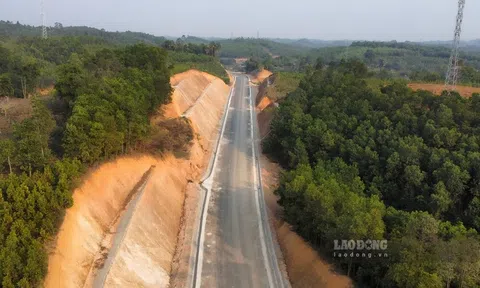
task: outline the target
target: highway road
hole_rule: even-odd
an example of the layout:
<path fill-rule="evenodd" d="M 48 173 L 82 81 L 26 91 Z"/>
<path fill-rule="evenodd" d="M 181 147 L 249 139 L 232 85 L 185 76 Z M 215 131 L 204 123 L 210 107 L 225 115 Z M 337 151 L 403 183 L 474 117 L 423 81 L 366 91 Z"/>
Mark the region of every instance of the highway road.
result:
<path fill-rule="evenodd" d="M 255 115 L 252 104 L 254 102 L 247 76 L 241 74 L 237 74 L 234 88 L 225 117 L 220 140 L 214 161 L 211 175 L 202 184 L 207 191 L 205 207 L 202 217 L 204 223 L 200 225 L 199 242 L 193 287 L 233 287 L 237 288 L 272 287 L 289 287 L 288 283 L 283 277 L 278 265 L 271 233 L 267 221 L 258 163 L 258 147 L 253 140 L 257 138 Z"/>

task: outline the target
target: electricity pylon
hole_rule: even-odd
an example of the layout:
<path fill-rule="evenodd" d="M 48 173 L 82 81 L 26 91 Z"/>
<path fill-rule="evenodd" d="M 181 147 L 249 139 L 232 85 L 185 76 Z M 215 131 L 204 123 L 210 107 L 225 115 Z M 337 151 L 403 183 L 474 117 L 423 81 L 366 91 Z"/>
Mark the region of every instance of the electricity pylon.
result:
<path fill-rule="evenodd" d="M 448 68 L 446 76 L 445 85 L 446 89 L 450 91 L 456 88 L 459 75 L 459 69 L 458 65 L 459 59 L 459 51 L 460 39 L 462 27 L 463 17 L 463 13 L 465 5 L 465 0 L 459 0 L 458 5 L 458 10 L 454 35 L 453 46 L 451 54 L 448 65 Z"/>
<path fill-rule="evenodd" d="M 41 3 L 41 10 L 42 28 L 42 39 L 47 39 L 48 37 L 46 23 L 45 13 L 44 8 L 44 0 L 42 0 Z"/>

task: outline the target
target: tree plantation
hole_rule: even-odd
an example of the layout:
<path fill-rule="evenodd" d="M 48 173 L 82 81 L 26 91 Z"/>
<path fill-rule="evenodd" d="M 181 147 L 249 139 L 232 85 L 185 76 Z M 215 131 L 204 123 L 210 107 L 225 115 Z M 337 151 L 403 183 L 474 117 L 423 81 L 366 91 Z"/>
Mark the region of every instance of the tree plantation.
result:
<path fill-rule="evenodd" d="M 402 84 L 396 83 L 376 89 L 371 88 L 364 79 L 369 73 L 363 63 L 354 61 L 331 63 L 328 68 L 319 67 L 302 80 L 297 90 L 289 94 L 280 105 L 271 126 L 271 132 L 262 147 L 287 169 L 282 178 L 280 187 L 277 191 L 287 219 L 296 229 L 328 256 L 333 256 L 334 240 L 341 239 L 365 240 L 370 239 L 388 239 L 388 258 L 380 259 L 350 258 L 335 258 L 341 267 L 360 285 L 371 287 L 478 287 L 480 283 L 480 148 L 480 94 L 468 99 L 462 98 L 455 92 L 438 96 L 424 91 L 414 92 Z"/>

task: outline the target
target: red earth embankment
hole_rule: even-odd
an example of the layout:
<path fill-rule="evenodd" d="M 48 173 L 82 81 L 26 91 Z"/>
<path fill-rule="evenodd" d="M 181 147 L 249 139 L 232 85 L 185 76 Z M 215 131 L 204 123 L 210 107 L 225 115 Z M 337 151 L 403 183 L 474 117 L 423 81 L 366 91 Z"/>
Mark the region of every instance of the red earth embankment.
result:
<path fill-rule="evenodd" d="M 210 158 L 212 140 L 217 132 L 220 119 L 229 94 L 229 87 L 216 77 L 197 71 L 189 71 L 171 78 L 172 85 L 176 86 L 172 103 L 164 107 L 165 116 L 153 118 L 152 122 L 169 117 L 178 117 L 188 110 L 188 115 L 196 134 L 188 159 L 178 159 L 171 155 L 167 155 L 161 159 L 150 156 L 140 156 L 124 157 L 102 165 L 87 176 L 79 188 L 73 192 L 74 206 L 66 211 L 66 215 L 57 238 L 56 245 L 49 257 L 48 273 L 44 283 L 44 287 L 91 287 L 96 270 L 101 263 L 94 263 L 96 259 L 108 252 L 111 238 L 115 235 L 115 224 L 121 215 L 129 194 L 145 173 L 151 166 L 155 166 L 142 198 L 139 201 L 105 282 L 105 287 L 164 287 L 168 285 L 179 233 L 184 212 L 185 191 L 190 182 L 198 180 Z"/>
<path fill-rule="evenodd" d="M 267 78 L 271 75 L 274 74 L 268 70 L 264 69 L 263 70 L 255 72 L 252 76 L 252 82 L 255 83 L 259 84 L 261 83 Z"/>

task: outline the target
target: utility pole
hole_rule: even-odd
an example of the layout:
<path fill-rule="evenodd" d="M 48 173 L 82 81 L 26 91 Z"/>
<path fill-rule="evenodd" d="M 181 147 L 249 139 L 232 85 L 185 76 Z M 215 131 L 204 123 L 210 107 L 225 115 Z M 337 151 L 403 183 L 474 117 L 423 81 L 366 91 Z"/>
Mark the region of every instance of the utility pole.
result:
<path fill-rule="evenodd" d="M 44 0 L 41 0 L 41 11 L 42 29 L 42 39 L 47 39 L 48 37 L 46 24 L 46 20 L 44 8 Z"/>
<path fill-rule="evenodd" d="M 456 88 L 459 75 L 459 69 L 458 65 L 459 59 L 459 49 L 461 32 L 463 19 L 463 13 L 465 5 L 465 0 L 459 0 L 458 5 L 458 10 L 454 35 L 453 46 L 451 54 L 448 65 L 448 68 L 446 76 L 445 85 L 446 90 L 450 91 Z"/>

